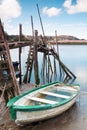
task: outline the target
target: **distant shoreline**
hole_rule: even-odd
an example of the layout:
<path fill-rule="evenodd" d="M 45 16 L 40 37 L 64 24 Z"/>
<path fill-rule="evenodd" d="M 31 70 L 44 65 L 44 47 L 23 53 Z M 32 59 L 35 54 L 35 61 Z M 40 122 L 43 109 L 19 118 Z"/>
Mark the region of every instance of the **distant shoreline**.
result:
<path fill-rule="evenodd" d="M 49 40 L 48 39 L 47 44 L 55 45 L 59 44 L 57 45 L 87 45 L 87 40 L 61 40 L 56 42 L 53 40 Z M 13 42 L 8 42 L 9 48 L 12 49 L 18 48 L 22 47 L 29 46 L 32 44 L 32 41 L 22 41 L 18 42 L 20 41 L 17 41 Z M 2 46 L 1 43 L 0 46 Z"/>
<path fill-rule="evenodd" d="M 50 44 L 54 44 L 63 45 L 87 45 L 87 40 L 60 40 L 62 41 L 57 41 L 57 43 L 53 41 L 49 41 Z"/>

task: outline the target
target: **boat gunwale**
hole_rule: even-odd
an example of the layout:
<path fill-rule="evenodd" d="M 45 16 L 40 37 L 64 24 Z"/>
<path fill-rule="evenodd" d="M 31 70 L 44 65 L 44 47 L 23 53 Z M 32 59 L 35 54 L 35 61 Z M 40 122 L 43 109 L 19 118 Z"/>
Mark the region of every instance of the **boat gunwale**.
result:
<path fill-rule="evenodd" d="M 57 107 L 59 107 L 63 105 L 64 105 L 72 100 L 77 96 L 78 96 L 77 93 L 76 95 L 68 99 L 66 99 L 59 103 L 55 104 L 48 104 L 44 105 L 40 106 L 42 105 L 30 106 L 13 106 L 13 109 L 16 111 L 37 111 L 51 109 Z"/>
<path fill-rule="evenodd" d="M 45 87 L 51 85 L 58 83 L 60 82 L 56 82 L 52 83 L 46 84 L 36 88 L 33 88 L 33 89 L 26 92 L 11 99 L 10 100 L 7 104 L 7 108 L 8 107 L 14 106 L 12 105 L 19 99 L 24 96 L 37 90 Z"/>

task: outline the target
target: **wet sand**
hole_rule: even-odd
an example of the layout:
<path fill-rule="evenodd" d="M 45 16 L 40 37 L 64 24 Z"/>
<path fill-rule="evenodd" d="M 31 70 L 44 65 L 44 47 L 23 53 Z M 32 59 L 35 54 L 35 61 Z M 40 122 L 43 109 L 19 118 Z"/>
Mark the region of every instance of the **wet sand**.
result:
<path fill-rule="evenodd" d="M 11 120 L 9 113 L 9 109 L 4 106 L 4 103 L 2 106 L 2 110 L 0 107 L 0 130 L 87 130 L 87 92 L 85 92 L 81 91 L 81 93 L 78 99 L 74 105 L 68 110 L 59 116 L 56 116 L 56 117 L 45 121 L 39 122 L 32 124 L 31 124 L 24 126 L 18 126 L 14 123 L 15 122 Z"/>

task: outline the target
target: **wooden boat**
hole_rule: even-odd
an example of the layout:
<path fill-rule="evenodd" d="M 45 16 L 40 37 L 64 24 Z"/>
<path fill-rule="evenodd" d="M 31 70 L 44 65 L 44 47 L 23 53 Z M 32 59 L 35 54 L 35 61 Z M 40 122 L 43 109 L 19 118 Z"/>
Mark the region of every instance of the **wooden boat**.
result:
<path fill-rule="evenodd" d="M 10 112 L 12 119 L 14 119 L 17 124 L 26 124 L 39 121 L 48 119 L 58 115 L 62 113 L 71 107 L 75 102 L 79 94 L 80 89 L 79 86 L 80 85 L 69 85 L 57 82 L 53 83 L 41 86 L 25 93 L 19 96 L 12 99 L 8 102 L 7 106 L 10 107 Z"/>

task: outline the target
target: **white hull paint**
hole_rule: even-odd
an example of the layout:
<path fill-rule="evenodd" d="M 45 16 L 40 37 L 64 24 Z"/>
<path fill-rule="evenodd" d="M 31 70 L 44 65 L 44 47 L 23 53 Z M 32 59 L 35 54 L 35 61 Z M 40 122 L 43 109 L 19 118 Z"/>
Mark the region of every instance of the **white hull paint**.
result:
<path fill-rule="evenodd" d="M 69 102 L 63 105 L 50 109 L 45 110 L 33 111 L 27 112 L 21 111 L 17 111 L 16 113 L 16 117 L 17 117 L 15 121 L 17 125 L 18 124 L 26 124 L 39 121 L 45 120 L 56 116 L 59 115 L 67 110 L 75 103 L 78 96 L 78 95 L 75 97 Z"/>

